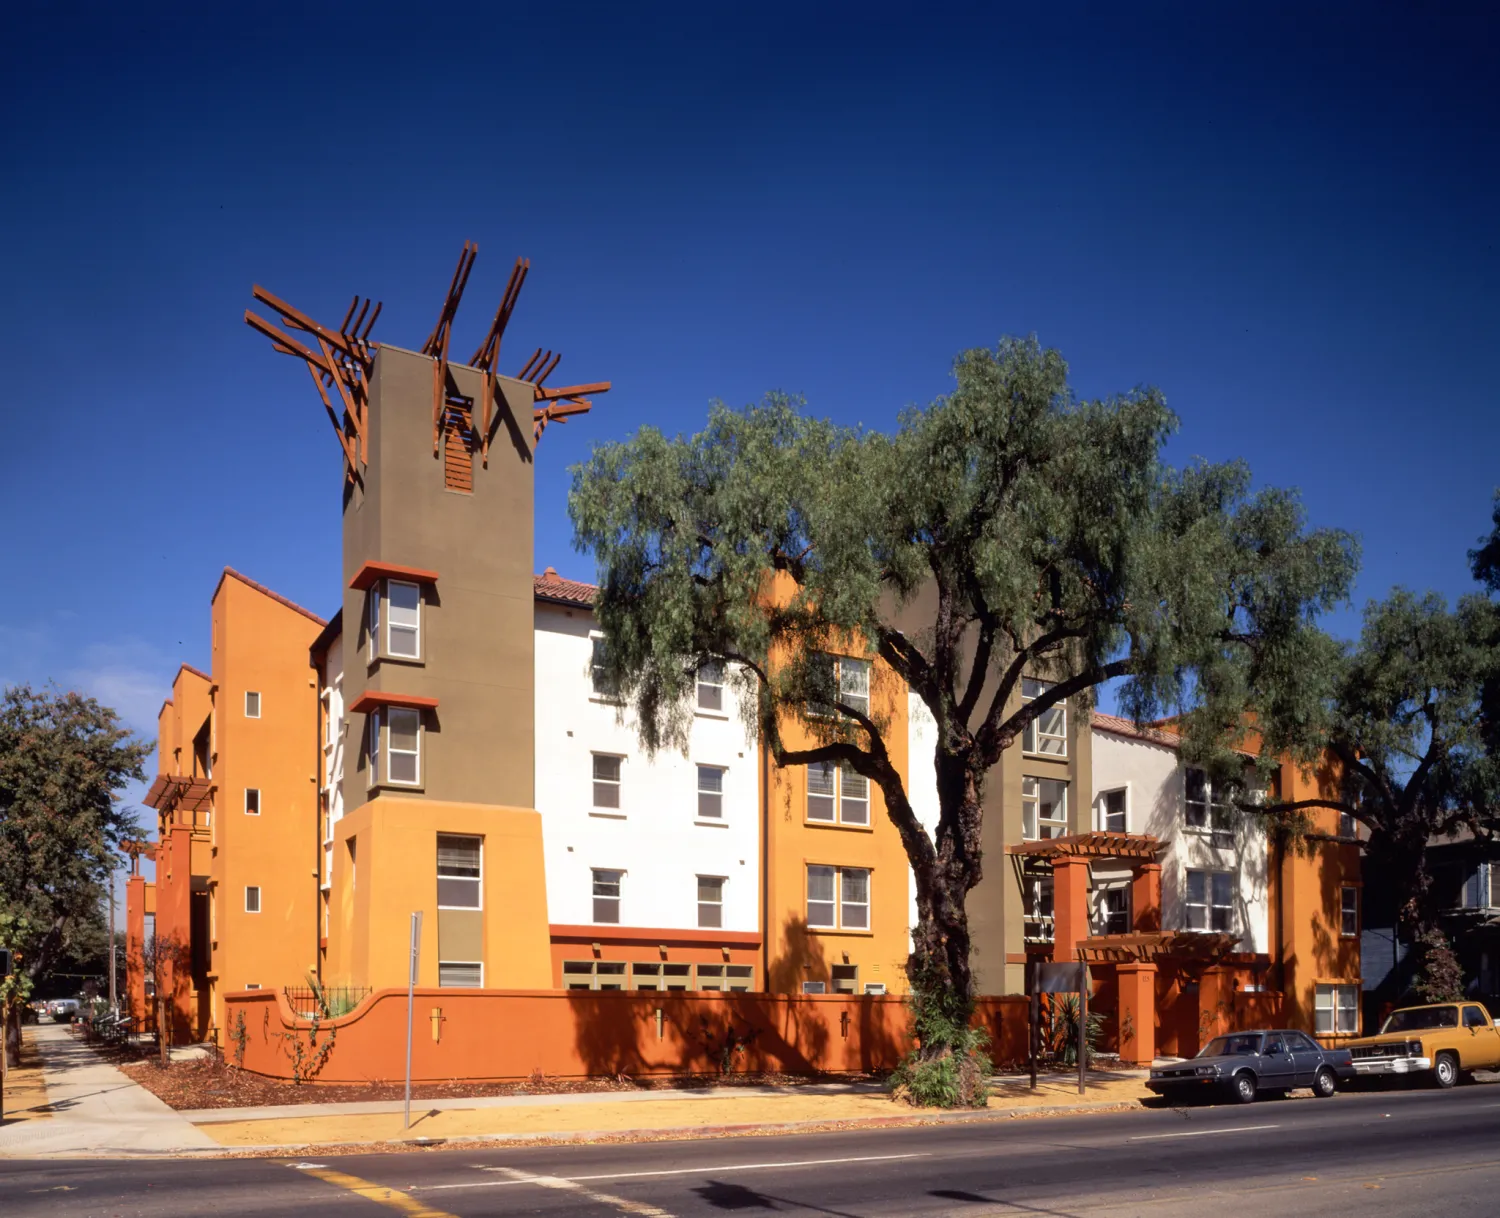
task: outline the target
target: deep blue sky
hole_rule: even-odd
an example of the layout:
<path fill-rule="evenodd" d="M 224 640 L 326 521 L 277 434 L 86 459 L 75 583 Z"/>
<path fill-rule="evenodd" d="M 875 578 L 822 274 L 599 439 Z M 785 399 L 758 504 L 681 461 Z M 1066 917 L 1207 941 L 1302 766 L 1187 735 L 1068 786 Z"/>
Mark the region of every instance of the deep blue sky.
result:
<path fill-rule="evenodd" d="M 338 603 L 338 451 L 303 370 L 241 324 L 253 281 L 334 323 L 355 291 L 387 302 L 375 337 L 417 347 L 432 325 L 462 240 L 481 245 L 453 348 L 466 355 L 482 333 L 517 253 L 534 263 L 501 363 L 512 372 L 538 343 L 565 352 L 557 381 L 613 379 L 592 417 L 546 435 L 538 466 L 537 564 L 589 579 L 593 563 L 570 548 L 565 471 L 598 439 L 625 436 L 642 423 L 694 430 L 712 397 L 742 404 L 775 387 L 804 393 L 814 411 L 879 428 L 946 389 L 955 351 L 1030 331 L 1068 356 L 1078 391 L 1092 396 L 1154 382 L 1183 418 L 1171 457 L 1247 458 L 1259 482 L 1300 487 L 1313 522 L 1356 529 L 1366 549 L 1360 600 L 1402 583 L 1458 595 L 1500 471 L 1500 414 L 1495 405 L 1500 131 L 1497 21 L 1448 6 L 1358 5 L 1309 17 L 1301 6 L 1051 6 L 1053 11 L 791 7 L 558 6 L 394 11 L 202 6 L 160 18 L 60 5 L 13 6 L 0 22 L 0 334 L 6 373 L 0 400 L 0 679 L 82 684 L 147 730 L 178 662 L 208 663 L 208 596 L 227 563 L 324 614 Z"/>

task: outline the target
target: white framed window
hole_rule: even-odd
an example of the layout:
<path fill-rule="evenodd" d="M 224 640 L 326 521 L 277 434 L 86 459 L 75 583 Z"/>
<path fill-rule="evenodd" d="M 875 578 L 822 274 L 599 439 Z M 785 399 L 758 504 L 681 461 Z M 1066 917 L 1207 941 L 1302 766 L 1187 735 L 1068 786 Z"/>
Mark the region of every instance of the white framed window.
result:
<path fill-rule="evenodd" d="M 1189 870 L 1186 873 L 1186 895 L 1187 929 L 1199 931 L 1230 932 L 1233 922 L 1234 873 L 1225 871 Z"/>
<path fill-rule="evenodd" d="M 717 820 L 722 819 L 724 814 L 723 803 L 724 767 L 699 764 L 697 768 L 697 818 Z"/>
<path fill-rule="evenodd" d="M 838 701 L 865 716 L 869 715 L 870 679 L 870 664 L 868 660 L 824 653 L 813 657 L 812 662 L 820 675 L 820 683 L 825 681 L 835 690 Z M 805 711 L 812 716 L 825 717 L 840 714 L 834 707 L 818 700 L 809 700 Z"/>
<path fill-rule="evenodd" d="M 623 870 L 592 869 L 593 922 L 597 924 L 620 924 Z"/>
<path fill-rule="evenodd" d="M 1231 826 L 1230 809 L 1227 802 L 1227 793 L 1216 789 L 1204 771 L 1194 768 L 1187 768 L 1185 775 L 1184 823 L 1189 827 L 1223 831 Z"/>
<path fill-rule="evenodd" d="M 1058 780 L 1025 776 L 1022 783 L 1023 840 L 1043 840 L 1065 836 L 1068 832 L 1068 812 L 1067 807 L 1068 783 Z"/>
<path fill-rule="evenodd" d="M 1066 699 L 1040 713 L 1023 728 L 1023 752 L 1061 758 L 1067 755 L 1067 722 Z M 1037 699 L 1052 687 L 1051 683 L 1023 677 L 1022 686 L 1022 699 L 1023 705 Z"/>
<path fill-rule="evenodd" d="M 244 697 L 244 713 L 247 718 L 257 719 L 261 717 L 261 694 L 257 691 L 246 691 Z"/>
<path fill-rule="evenodd" d="M 367 752 L 369 759 L 369 785 L 377 785 L 380 781 L 381 747 L 381 711 L 377 708 L 370 712 L 367 721 L 368 738 L 367 743 Z"/>
<path fill-rule="evenodd" d="M 1030 875 L 1026 876 L 1022 891 L 1023 899 L 1023 938 L 1028 943 L 1053 942 L 1055 935 L 1054 896 L 1054 884 L 1052 876 Z"/>
<path fill-rule="evenodd" d="M 820 995 L 826 993 L 826 984 L 821 981 L 803 981 L 801 988 L 801 992 L 806 995 Z"/>
<path fill-rule="evenodd" d="M 595 753 L 592 758 L 593 807 L 617 810 L 621 807 L 621 756 Z"/>
<path fill-rule="evenodd" d="M 630 965 L 631 988 L 638 990 L 655 991 L 686 991 L 692 988 L 692 965 L 683 963 L 649 962 L 637 962 Z"/>
<path fill-rule="evenodd" d="M 439 908 L 464 909 L 482 909 L 482 838 L 477 836 L 437 834 L 437 902 Z"/>
<path fill-rule="evenodd" d="M 725 881 L 724 877 L 718 877 L 698 875 L 697 880 L 697 924 L 699 928 L 723 928 L 723 892 Z"/>
<path fill-rule="evenodd" d="M 1319 1034 L 1357 1034 L 1359 1027 L 1358 1011 L 1359 1001 L 1359 986 L 1354 984 L 1333 984 L 1316 984 L 1315 991 L 1315 1032 Z"/>
<path fill-rule="evenodd" d="M 387 582 L 388 614 L 386 648 L 389 656 L 416 660 L 420 656 L 421 591 L 418 584 L 391 580 Z"/>
<path fill-rule="evenodd" d="M 1099 932 L 1106 935 L 1121 935 L 1131 933 L 1131 907 L 1129 886 L 1119 885 L 1103 889 L 1100 893 L 1098 905 L 1098 920 Z"/>
<path fill-rule="evenodd" d="M 371 585 L 367 592 L 367 619 L 368 659 L 373 662 L 379 656 L 379 644 L 381 609 L 381 583 L 377 581 Z"/>
<path fill-rule="evenodd" d="M 389 707 L 386 713 L 388 721 L 388 778 L 391 783 L 416 786 L 420 784 L 420 752 L 421 730 L 420 711 L 404 707 Z"/>
<path fill-rule="evenodd" d="M 483 988 L 483 962 L 461 962 L 439 961 L 439 986 L 443 988 Z"/>
<path fill-rule="evenodd" d="M 807 804 L 806 819 L 811 822 L 867 826 L 870 822 L 869 780 L 847 766 L 836 765 L 832 762 L 820 762 L 807 766 Z"/>
<path fill-rule="evenodd" d="M 245 788 L 244 795 L 244 814 L 259 816 L 261 811 L 260 791 L 256 788 Z"/>
<path fill-rule="evenodd" d="M 870 926 L 870 870 L 865 868 L 850 868 L 809 864 L 807 868 L 807 923 L 810 928 L 827 929 L 868 930 Z"/>
<path fill-rule="evenodd" d="M 867 995 L 882 995 L 886 994 L 886 987 L 884 983 L 870 982 L 866 982 L 863 988 L 863 992 Z"/>
<path fill-rule="evenodd" d="M 722 712 L 724 704 L 724 682 L 722 665 L 715 663 L 708 663 L 698 669 L 696 685 L 696 703 L 698 709 L 713 712 Z"/>
<path fill-rule="evenodd" d="M 1102 792 L 1099 798 L 1098 812 L 1096 828 L 1101 831 L 1116 833 L 1128 833 L 1128 793 L 1125 787 Z"/>
<path fill-rule="evenodd" d="M 1356 937 L 1359 932 L 1359 889 L 1354 886 L 1343 886 L 1340 890 L 1340 932 L 1342 937 Z"/>
<path fill-rule="evenodd" d="M 570 990 L 586 990 L 619 991 L 626 988 L 626 962 L 619 962 L 591 960 L 587 961 L 564 961 L 562 966 L 563 988 Z"/>
<path fill-rule="evenodd" d="M 262 988 L 260 983 L 245 983 L 243 989 L 247 991 L 257 991 Z"/>
<path fill-rule="evenodd" d="M 259 886 L 246 886 L 244 892 L 244 908 L 246 913 L 259 913 L 261 909 L 261 890 Z"/>
<path fill-rule="evenodd" d="M 1358 837 L 1358 823 L 1353 815 L 1346 811 L 1340 811 L 1339 816 L 1339 824 L 1338 837 L 1354 839 Z"/>
<path fill-rule="evenodd" d="M 592 693 L 596 697 L 609 700 L 617 699 L 619 695 L 618 685 L 607 675 L 606 664 L 607 652 L 605 639 L 601 636 L 594 636 L 591 640 L 591 663 L 590 668 Z"/>

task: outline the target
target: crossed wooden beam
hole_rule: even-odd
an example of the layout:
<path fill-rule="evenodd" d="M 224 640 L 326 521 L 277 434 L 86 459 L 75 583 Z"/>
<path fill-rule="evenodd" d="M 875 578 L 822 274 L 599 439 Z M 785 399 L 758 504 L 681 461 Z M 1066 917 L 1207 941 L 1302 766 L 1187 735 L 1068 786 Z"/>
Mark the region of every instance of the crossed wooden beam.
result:
<path fill-rule="evenodd" d="M 368 458 L 368 391 L 376 346 L 369 337 L 383 305 L 355 296 L 338 329 L 323 326 L 257 284 L 251 295 L 276 312 L 284 329 L 247 309 L 245 322 L 272 340 L 273 350 L 304 360 L 344 453 L 346 481 L 358 481 Z M 445 405 L 458 405 L 467 413 L 473 404 L 450 387 L 449 354 L 453 325 L 478 252 L 477 243 L 465 241 L 435 326 L 420 350 L 433 361 L 433 452 L 437 456 L 449 418 Z M 504 335 L 530 269 L 530 260 L 517 257 L 492 323 L 469 363 L 482 374 L 482 416 L 477 430 L 482 463 L 487 469 L 489 448 L 501 421 L 496 407 L 498 362 Z M 552 388 L 544 384 L 560 363 L 561 354 L 537 349 L 515 378 L 532 385 L 534 442 L 538 442 L 548 425 L 591 410 L 589 396 L 610 390 L 609 381 Z M 315 347 L 298 339 L 294 334 L 308 335 Z M 337 410 L 329 391 L 338 394 Z"/>

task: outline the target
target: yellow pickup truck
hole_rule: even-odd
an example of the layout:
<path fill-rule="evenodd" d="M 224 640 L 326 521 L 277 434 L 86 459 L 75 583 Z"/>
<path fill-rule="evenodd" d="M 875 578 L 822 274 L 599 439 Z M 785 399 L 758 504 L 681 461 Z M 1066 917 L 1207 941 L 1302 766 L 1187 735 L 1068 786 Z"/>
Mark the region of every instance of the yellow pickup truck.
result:
<path fill-rule="evenodd" d="M 1500 1030 L 1484 1005 L 1470 1001 L 1409 1007 L 1396 1010 L 1387 1017 L 1378 1035 L 1354 1040 L 1342 1046 L 1350 1052 L 1357 1076 L 1428 1075 L 1439 1088 L 1453 1087 L 1463 1071 L 1500 1068 Z"/>

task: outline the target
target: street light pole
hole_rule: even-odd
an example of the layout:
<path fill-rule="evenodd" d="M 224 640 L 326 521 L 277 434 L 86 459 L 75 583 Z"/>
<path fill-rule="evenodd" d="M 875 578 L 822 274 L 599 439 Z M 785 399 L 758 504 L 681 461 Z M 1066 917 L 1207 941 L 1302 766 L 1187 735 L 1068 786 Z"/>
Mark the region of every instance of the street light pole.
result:
<path fill-rule="evenodd" d="M 406 1041 L 404 1126 L 408 1130 L 411 1125 L 410 1114 L 414 996 L 414 989 L 418 970 L 422 911 L 415 911 L 411 915 L 410 952 Z"/>
<path fill-rule="evenodd" d="M 115 869 L 112 864 L 110 872 L 109 887 L 109 978 L 108 993 L 111 1012 L 117 1012 L 116 971 L 116 923 L 115 900 Z"/>

